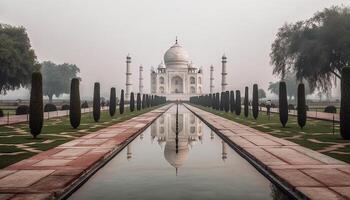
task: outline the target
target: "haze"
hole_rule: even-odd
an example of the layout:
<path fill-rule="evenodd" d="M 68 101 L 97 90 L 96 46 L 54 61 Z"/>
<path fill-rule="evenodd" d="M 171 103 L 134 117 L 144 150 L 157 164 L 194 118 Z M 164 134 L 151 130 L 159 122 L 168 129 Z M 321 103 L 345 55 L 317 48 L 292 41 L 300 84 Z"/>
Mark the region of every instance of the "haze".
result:
<path fill-rule="evenodd" d="M 101 83 L 102 95 L 108 97 L 109 87 L 116 87 L 118 92 L 125 87 L 125 57 L 129 52 L 132 57 L 132 73 L 133 91 L 138 92 L 138 67 L 142 64 L 144 68 L 144 83 L 146 92 L 150 92 L 150 72 L 151 66 L 156 67 L 163 58 L 164 53 L 174 42 L 177 35 L 179 42 L 188 52 L 195 65 L 203 66 L 204 74 L 204 92 L 209 92 L 209 65 L 215 65 L 215 90 L 220 91 L 221 56 L 224 52 L 228 58 L 228 89 L 241 89 L 245 86 L 251 87 L 253 83 L 258 83 L 260 87 L 267 90 L 268 82 L 278 80 L 272 73 L 269 56 L 271 44 L 279 28 L 286 22 L 293 22 L 311 17 L 317 11 L 332 5 L 350 5 L 350 1 L 340 0 L 233 0 L 218 1 L 200 0 L 126 0 L 122 1 L 108 0 L 69 0 L 64 1 L 44 0 L 0 0 L 0 23 L 26 27 L 30 39 L 39 61 L 49 60 L 58 63 L 68 62 L 77 65 L 81 70 L 81 96 L 89 98 L 92 94 L 93 83 L 97 81 Z M 0 98 L 28 98 L 28 92 L 22 89 L 8 94 Z"/>

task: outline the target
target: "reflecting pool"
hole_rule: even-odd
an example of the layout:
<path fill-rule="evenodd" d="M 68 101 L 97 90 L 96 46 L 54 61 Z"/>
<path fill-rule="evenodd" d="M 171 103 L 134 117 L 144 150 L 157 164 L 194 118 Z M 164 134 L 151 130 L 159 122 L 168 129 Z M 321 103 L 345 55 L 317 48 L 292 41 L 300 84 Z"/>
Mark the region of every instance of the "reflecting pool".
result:
<path fill-rule="evenodd" d="M 243 158 L 239 155 L 199 119 L 183 106 L 179 105 L 178 125 L 176 129 L 176 106 L 174 106 L 161 116 L 149 127 L 108 163 L 93 176 L 69 198 L 73 200 L 106 199 L 189 199 L 194 200 L 213 199 L 287 199 L 285 195 Z M 178 128 L 178 135 L 175 134 Z"/>

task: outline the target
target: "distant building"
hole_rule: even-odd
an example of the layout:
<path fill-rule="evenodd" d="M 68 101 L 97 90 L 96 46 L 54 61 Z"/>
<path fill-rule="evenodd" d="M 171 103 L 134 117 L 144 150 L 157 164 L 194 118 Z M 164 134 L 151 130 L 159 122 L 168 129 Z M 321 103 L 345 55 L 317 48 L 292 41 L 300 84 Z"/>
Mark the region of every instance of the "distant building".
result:
<path fill-rule="evenodd" d="M 167 97 L 167 100 L 189 100 L 190 96 L 198 95 L 202 94 L 202 81 L 203 74 L 202 69 L 198 68 L 190 61 L 189 56 L 185 49 L 179 45 L 177 39 L 175 44 L 169 48 L 166 52 L 164 56 L 164 62 L 162 61 L 159 65 L 157 69 L 151 69 L 151 93 L 156 95 L 165 96 Z"/>

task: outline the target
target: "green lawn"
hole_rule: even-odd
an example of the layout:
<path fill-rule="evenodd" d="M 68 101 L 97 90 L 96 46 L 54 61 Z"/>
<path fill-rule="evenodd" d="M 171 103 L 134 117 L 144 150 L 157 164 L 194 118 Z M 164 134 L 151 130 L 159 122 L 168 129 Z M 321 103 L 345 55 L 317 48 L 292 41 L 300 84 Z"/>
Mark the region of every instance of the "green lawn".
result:
<path fill-rule="evenodd" d="M 0 169 L 34 155 L 42 151 L 47 150 L 74 139 L 106 127 L 110 126 L 110 125 L 124 121 L 157 108 L 156 106 L 151 108 L 145 109 L 140 111 L 130 112 L 127 107 L 123 115 L 116 114 L 114 117 L 110 118 L 108 111 L 101 112 L 101 117 L 99 123 L 93 122 L 92 113 L 88 113 L 82 114 L 81 122 L 80 126 L 76 129 L 71 128 L 69 117 L 54 118 L 49 120 L 45 120 L 42 132 L 37 139 L 33 139 L 29 132 L 28 124 L 24 123 L 7 126 L 0 126 Z"/>
<path fill-rule="evenodd" d="M 324 121 L 320 120 L 308 119 L 306 126 L 301 130 L 297 123 L 297 118 L 289 115 L 289 119 L 286 127 L 284 128 L 281 124 L 279 120 L 279 115 L 275 113 L 272 113 L 270 119 L 268 117 L 265 112 L 260 112 L 257 121 L 253 118 L 251 112 L 248 118 L 245 118 L 243 114 L 243 108 L 241 115 L 237 116 L 229 112 L 219 111 L 209 108 L 195 105 L 195 106 L 212 113 L 259 130 L 268 133 L 277 137 L 283 138 L 296 143 L 300 145 L 317 151 L 325 149 L 327 147 L 337 144 L 344 143 L 345 147 L 337 149 L 334 151 L 324 152 L 324 154 L 328 155 L 337 159 L 350 163 L 350 140 L 343 140 L 339 133 L 339 124 L 335 124 L 334 129 L 334 135 L 333 132 L 333 126 L 332 122 Z"/>

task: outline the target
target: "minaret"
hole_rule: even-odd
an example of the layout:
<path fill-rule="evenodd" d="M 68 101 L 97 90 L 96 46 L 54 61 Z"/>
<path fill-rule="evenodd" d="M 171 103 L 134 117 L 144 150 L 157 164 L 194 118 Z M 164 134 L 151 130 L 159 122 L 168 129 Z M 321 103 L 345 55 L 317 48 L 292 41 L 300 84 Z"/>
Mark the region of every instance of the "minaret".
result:
<path fill-rule="evenodd" d="M 139 92 L 142 97 L 143 94 L 143 74 L 142 76 L 143 71 L 143 67 L 142 64 L 139 68 Z"/>
<path fill-rule="evenodd" d="M 214 69 L 212 65 L 210 67 L 210 93 L 211 95 L 214 91 L 213 92 L 214 87 L 213 82 L 214 79 L 213 74 Z"/>
<path fill-rule="evenodd" d="M 128 101 L 130 100 L 130 96 L 131 88 L 132 85 L 130 81 L 131 74 L 130 67 L 131 60 L 131 56 L 128 54 L 126 58 L 127 59 L 126 62 L 126 87 L 125 96 L 125 100 Z"/>
<path fill-rule="evenodd" d="M 226 81 L 226 77 L 227 73 L 226 70 L 227 56 L 226 58 L 225 53 L 222 57 L 222 81 L 221 86 L 222 84 L 222 92 L 225 92 L 226 90 L 226 85 L 227 85 Z"/>

